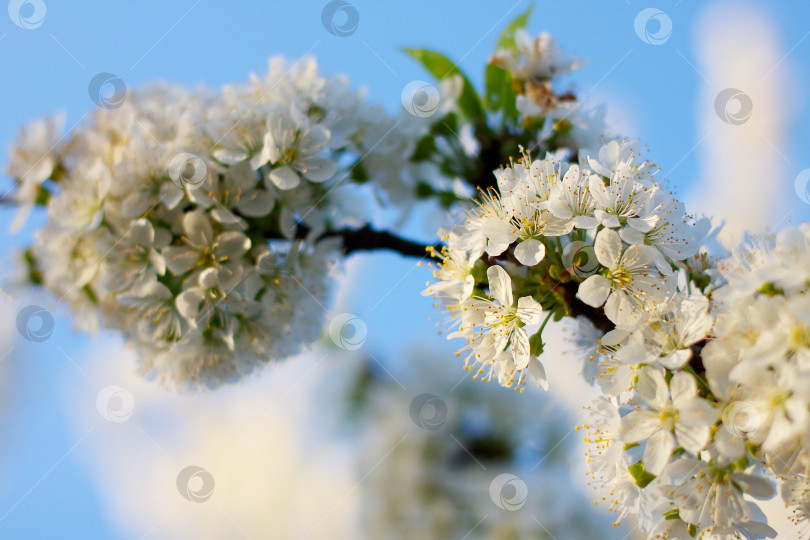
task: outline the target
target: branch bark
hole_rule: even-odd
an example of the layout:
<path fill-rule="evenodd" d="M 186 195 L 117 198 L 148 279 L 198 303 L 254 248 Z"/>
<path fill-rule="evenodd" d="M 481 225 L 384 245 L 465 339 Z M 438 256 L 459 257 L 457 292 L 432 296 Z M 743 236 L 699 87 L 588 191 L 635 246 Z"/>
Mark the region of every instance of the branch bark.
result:
<path fill-rule="evenodd" d="M 358 229 L 344 229 L 325 233 L 322 237 L 339 237 L 343 240 L 344 251 L 347 255 L 355 252 L 379 250 L 387 250 L 396 252 L 406 256 L 419 257 L 432 257 L 441 252 L 441 243 L 434 246 L 426 246 L 420 243 L 410 241 L 394 235 L 386 231 L 377 231 L 368 226 Z"/>

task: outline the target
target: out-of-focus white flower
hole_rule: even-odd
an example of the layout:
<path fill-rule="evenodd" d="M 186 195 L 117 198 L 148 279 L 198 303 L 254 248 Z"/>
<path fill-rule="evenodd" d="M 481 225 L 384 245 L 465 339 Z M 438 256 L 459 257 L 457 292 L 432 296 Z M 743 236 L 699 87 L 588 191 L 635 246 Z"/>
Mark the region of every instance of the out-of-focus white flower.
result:
<path fill-rule="evenodd" d="M 561 75 L 577 69 L 582 65 L 582 61 L 565 56 L 558 50 L 556 40 L 549 33 L 545 32 L 533 38 L 523 29 L 518 29 L 515 34 L 515 50 L 497 50 L 490 59 L 490 63 L 499 65 L 513 73 L 514 78 L 536 82 L 542 82 L 554 76 Z"/>
<path fill-rule="evenodd" d="M 115 109 L 98 108 L 61 141 L 63 117 L 35 122 L 22 130 L 12 150 L 8 171 L 17 183 L 13 196 L 20 205 L 47 204 L 49 223 L 39 234 L 31 255 L 45 285 L 71 306 L 78 327 L 95 330 L 100 327 L 121 331 L 142 355 L 141 369 L 162 380 L 182 386 L 212 386 L 241 377 L 257 366 L 295 354 L 318 337 L 329 292 L 330 272 L 342 246 L 321 236 L 333 230 L 366 225 L 376 200 L 388 200 L 404 214 L 416 198 L 415 185 L 402 180 L 417 138 L 428 127 L 425 119 L 397 119 L 366 101 L 363 93 L 352 89 L 345 78 L 324 78 L 311 58 L 292 63 L 271 58 L 268 73 L 217 91 L 158 84 L 128 91 L 125 101 Z M 371 195 L 362 205 L 342 203 L 347 190 L 362 188 Z"/>
<path fill-rule="evenodd" d="M 40 185 L 53 174 L 60 161 L 60 155 L 63 149 L 62 137 L 66 116 L 63 112 L 53 117 L 38 119 L 20 128 L 17 138 L 11 148 L 9 159 L 5 172 L 19 184 L 14 193 L 14 199 L 21 207 L 12 225 L 12 230 L 16 231 L 23 225 L 37 198 Z"/>

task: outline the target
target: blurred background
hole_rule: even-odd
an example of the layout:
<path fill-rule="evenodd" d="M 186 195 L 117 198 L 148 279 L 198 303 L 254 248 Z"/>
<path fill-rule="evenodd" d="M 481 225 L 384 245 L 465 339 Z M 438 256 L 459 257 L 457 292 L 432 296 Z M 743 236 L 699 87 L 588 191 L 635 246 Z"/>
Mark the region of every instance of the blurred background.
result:
<path fill-rule="evenodd" d="M 89 336 L 71 331 L 71 317 L 54 299 L 35 291 L 7 290 L 0 299 L 0 424 L 0 538 L 631 538 L 632 522 L 611 528 L 614 518 L 586 486 L 580 436 L 572 428 L 581 421 L 581 406 L 597 393 L 583 382 L 570 328 L 560 324 L 544 356 L 550 389 L 546 395 L 532 388 L 521 394 L 471 379 L 453 354 L 458 346 L 436 334 L 431 301 L 419 295 L 431 272 L 391 253 L 355 254 L 343 265 L 333 315 L 354 322 L 351 342 L 326 338 L 309 352 L 239 384 L 202 395 L 180 395 L 141 379 L 119 335 Z M 530 32 L 551 31 L 567 53 L 588 60 L 586 66 L 566 79 L 584 102 L 605 104 L 612 131 L 641 140 L 692 211 L 725 220 L 724 242 L 735 243 L 745 230 L 759 232 L 801 222 L 810 216 L 810 114 L 806 98 L 810 74 L 810 10 L 806 2 L 594 2 L 536 2 Z M 344 73 L 390 111 L 396 113 L 406 84 L 431 78 L 400 49 L 419 46 L 448 54 L 479 85 L 484 65 L 503 26 L 528 7 L 528 1 L 346 2 L 330 21 L 340 26 L 355 13 L 360 21 L 349 35 L 333 35 L 323 16 L 327 1 L 220 3 L 211 0 L 71 3 L 11 0 L 8 18 L 0 16 L 0 55 L 6 83 L 0 86 L 0 143 L 7 148 L 22 123 L 65 110 L 69 129 L 93 108 L 88 82 L 99 72 L 113 73 L 133 88 L 155 79 L 216 87 L 265 71 L 268 56 L 315 56 L 325 74 Z M 3 234 L 0 278 L 13 279 L 13 252 L 29 242 L 45 216 L 36 213 L 19 234 Z M 32 336 L 16 327 L 17 312 L 30 305 L 43 306 L 53 318 L 53 332 Z M 431 243 L 440 217 L 423 214 L 405 227 L 404 236 Z M 797 538 L 776 503 L 767 507 L 781 538 Z M 0 228 L 8 232 L 15 209 L 0 208 Z"/>

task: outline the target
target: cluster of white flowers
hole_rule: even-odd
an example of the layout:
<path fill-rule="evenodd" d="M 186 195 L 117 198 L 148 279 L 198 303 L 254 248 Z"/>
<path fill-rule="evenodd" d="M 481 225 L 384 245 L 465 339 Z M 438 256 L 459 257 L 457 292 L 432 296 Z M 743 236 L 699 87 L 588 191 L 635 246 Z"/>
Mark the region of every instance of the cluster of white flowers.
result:
<path fill-rule="evenodd" d="M 528 156 L 495 172 L 499 190 L 482 194 L 455 227 L 441 232 L 445 243 L 432 283 L 423 294 L 433 295 L 450 320 L 444 322 L 451 338 L 464 338 L 465 365 L 487 380 L 496 379 L 504 386 L 522 388 L 528 376 L 544 389 L 548 384 L 538 356 L 542 353 L 542 331 L 550 317 L 577 316 L 579 342 L 588 353 L 584 373 L 607 397 L 591 408 L 595 418 L 586 425 L 592 483 L 621 518 L 632 512 L 652 538 L 687 539 L 699 534 L 711 539 L 770 538 L 776 534 L 752 499 L 770 498 L 776 493 L 763 462 L 784 479 L 783 496 L 796 509 L 797 521 L 806 521 L 810 503 L 810 484 L 805 481 L 810 455 L 805 449 L 810 425 L 807 362 L 810 343 L 810 306 L 804 294 L 810 284 L 810 227 L 786 231 L 715 264 L 704 252 L 711 225 L 706 219 L 696 221 L 685 214 L 683 204 L 654 177 L 655 167 L 639 158 L 637 144 L 612 139 L 596 150 L 579 150 L 579 163 L 565 162 L 565 150 L 533 162 Z"/>
<path fill-rule="evenodd" d="M 590 147 L 598 145 L 601 137 L 606 131 L 605 110 L 601 107 L 586 110 L 571 92 L 555 92 L 552 86 L 556 78 L 576 70 L 584 65 L 584 61 L 564 55 L 560 50 L 554 37 L 545 32 L 533 38 L 524 29 L 517 29 L 512 46 L 497 50 L 489 60 L 490 64 L 506 69 L 521 88 L 515 104 L 517 109 L 523 116 L 523 123 L 541 122 L 539 136 L 540 141 L 548 141 L 553 138 L 559 146 Z"/>
<path fill-rule="evenodd" d="M 591 373 L 609 398 L 593 408 L 597 421 L 587 426 L 593 484 L 607 488 L 612 506 L 623 515 L 631 510 L 654 538 L 689 539 L 699 533 L 710 539 L 773 538 L 777 534 L 753 499 L 767 499 L 776 494 L 772 477 L 782 480 L 781 498 L 792 508 L 803 537 L 810 531 L 810 484 L 806 478 L 810 468 L 810 362 L 810 305 L 807 294 L 810 284 L 810 228 L 806 224 L 741 246 L 714 266 L 713 284 L 704 288 L 711 301 L 698 291 L 676 293 L 639 328 L 630 334 L 614 331 L 602 337 Z M 583 321 L 582 328 L 593 336 L 593 327 Z"/>
<path fill-rule="evenodd" d="M 731 434 L 716 448 L 726 460 L 737 460 L 753 447 L 759 449 L 757 456 L 769 465 L 777 477 L 783 479 L 782 498 L 793 508 L 796 521 L 802 524 L 804 536 L 810 533 L 810 413 L 810 268 L 810 226 L 804 224 L 746 244 L 718 263 L 718 272 L 726 282 L 713 296 L 717 318 L 713 332 L 714 338 L 705 347 L 702 355 L 710 389 L 724 404 L 722 419 L 724 431 Z"/>
<path fill-rule="evenodd" d="M 661 308 L 675 291 L 676 279 L 671 264 L 696 254 L 705 226 L 697 226 L 684 213 L 683 205 L 661 184 L 653 181 L 654 167 L 639 158 L 637 143 L 611 140 L 595 151 L 580 150 L 580 164 L 563 161 L 564 151 L 533 162 L 526 153 L 520 161 L 495 172 L 499 191 L 486 193 L 466 214 L 466 220 L 453 230 L 442 232 L 447 244 L 435 277 L 439 280 L 423 293 L 434 294 L 459 328 L 449 336 L 466 338 L 467 364 L 488 380 L 496 377 L 504 386 L 522 387 L 527 373 L 541 386 L 546 385 L 543 367 L 532 351 L 529 330 L 537 330 L 547 308 L 546 318 L 552 316 L 559 297 L 554 292 L 557 282 L 578 283 L 579 302 L 594 307 L 603 306 L 606 317 L 625 337 L 655 316 L 662 318 Z M 555 275 L 552 285 L 533 282 L 540 275 Z M 476 264 L 487 277 L 476 282 Z M 513 280 L 519 280 L 518 295 L 513 294 Z M 484 253 L 490 264 L 478 262 Z"/>
<path fill-rule="evenodd" d="M 140 351 L 144 371 L 169 382 L 212 386 L 241 377 L 257 365 L 294 354 L 319 335 L 330 283 L 329 271 L 341 248 L 339 239 L 323 239 L 323 233 L 367 223 L 375 201 L 404 208 L 415 198 L 409 160 L 416 137 L 428 127 L 411 114 L 393 118 L 378 106 L 366 104 L 363 92 L 351 89 L 345 77 L 323 78 L 313 58 L 291 63 L 273 57 L 267 75 L 215 91 L 157 84 L 129 92 L 118 107 L 100 107 L 74 131 L 61 136 L 62 119 L 40 120 L 24 128 L 12 149 L 8 173 L 18 185 L 11 197 L 27 212 L 35 204 L 47 204 L 48 225 L 38 232 L 33 255 L 45 285 L 70 305 L 79 327 L 92 330 L 99 326 L 122 331 Z"/>
<path fill-rule="evenodd" d="M 429 253 L 440 261 L 425 292 L 446 315 L 442 330 L 464 342 L 458 353 L 477 377 L 522 391 L 528 379 L 547 389 L 542 334 L 548 322 L 575 316 L 586 360 L 583 375 L 606 395 L 590 408 L 594 420 L 585 425 L 592 484 L 620 517 L 633 513 L 650 538 L 768 539 L 776 534 L 754 500 L 774 496 L 774 475 L 805 534 L 810 532 L 810 232 L 807 225 L 751 242 L 719 262 L 709 255 L 711 221 L 690 216 L 636 142 L 607 136 L 602 109 L 585 111 L 572 92 L 556 89 L 557 79 L 582 63 L 561 54 L 551 35 L 532 38 L 523 30 L 528 12 L 506 30 L 488 67 L 483 95 L 443 55 L 419 49 L 409 51 L 432 73 L 445 73 L 435 108 L 394 117 L 371 105 L 342 78 L 323 78 L 311 58 L 292 64 L 273 58 L 268 74 L 213 92 L 158 84 L 130 93 L 113 107 L 107 102 L 76 130 L 62 137 L 64 117 L 40 120 L 22 129 L 6 172 L 17 182 L 11 197 L 21 208 L 19 224 L 35 205 L 47 205 L 48 221 L 26 259 L 32 275 L 69 304 L 80 327 L 119 329 L 140 352 L 143 371 L 168 382 L 212 386 L 242 377 L 260 364 L 292 355 L 319 336 L 330 287 L 330 269 L 341 253 L 341 233 L 368 224 L 377 205 L 407 211 L 416 200 L 433 198 L 451 208 L 466 189 L 484 188 L 454 226 L 439 230 L 444 246 Z M 406 461 L 436 442 L 425 432 L 402 449 Z M 387 390 L 371 400 L 373 411 L 395 402 Z M 482 177 L 518 148 L 522 157 Z M 541 149 L 542 159 L 533 159 L 521 146 Z M 391 518 L 420 521 L 421 509 L 412 515 Z"/>

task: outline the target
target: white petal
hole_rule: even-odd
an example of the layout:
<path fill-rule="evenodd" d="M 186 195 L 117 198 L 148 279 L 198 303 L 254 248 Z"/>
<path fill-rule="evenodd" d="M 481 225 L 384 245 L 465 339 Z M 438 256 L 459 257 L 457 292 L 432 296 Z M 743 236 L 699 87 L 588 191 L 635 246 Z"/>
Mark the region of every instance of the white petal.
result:
<path fill-rule="evenodd" d="M 279 189 L 286 190 L 292 189 L 298 186 L 300 182 L 300 178 L 297 172 L 287 165 L 283 167 L 277 168 L 271 170 L 269 176 L 270 179 Z"/>
<path fill-rule="evenodd" d="M 193 211 L 185 214 L 183 218 L 183 229 L 187 238 L 192 246 L 202 248 L 210 246 L 213 242 L 213 230 L 210 221 L 203 211 Z"/>
<path fill-rule="evenodd" d="M 544 390 L 548 390 L 548 383 L 543 365 L 537 357 L 531 356 L 529 364 L 529 375 L 538 387 Z"/>
<path fill-rule="evenodd" d="M 681 371 L 675 373 L 670 381 L 670 389 L 672 397 L 673 406 L 678 407 L 685 404 L 697 395 L 697 385 L 695 379 L 691 374 Z"/>
<path fill-rule="evenodd" d="M 599 307 L 604 303 L 610 292 L 610 283 L 608 279 L 600 275 L 592 275 L 579 285 L 577 297 L 585 303 L 593 307 Z"/>
<path fill-rule="evenodd" d="M 618 234 L 611 229 L 603 229 L 597 236 L 594 245 L 594 250 L 598 261 L 604 266 L 612 269 L 617 265 L 621 255 L 622 245 L 622 241 Z"/>
<path fill-rule="evenodd" d="M 741 473 L 732 473 L 732 480 L 740 486 L 746 494 L 758 499 L 767 499 L 773 496 L 775 492 L 773 484 L 766 479 L 758 476 Z"/>
<path fill-rule="evenodd" d="M 180 314 L 192 321 L 195 319 L 199 312 L 201 303 L 204 297 L 201 290 L 197 288 L 191 288 L 180 293 L 176 299 L 176 305 Z"/>
<path fill-rule="evenodd" d="M 174 275 L 182 275 L 194 267 L 199 259 L 199 253 L 182 246 L 170 246 L 165 248 L 162 252 L 166 265 Z"/>
<path fill-rule="evenodd" d="M 514 250 L 515 257 L 520 263 L 526 266 L 533 266 L 542 261 L 545 255 L 545 246 L 541 241 L 531 238 L 529 238 L 519 243 Z"/>
<path fill-rule="evenodd" d="M 636 387 L 636 391 L 643 400 L 657 410 L 661 410 L 667 405 L 668 399 L 668 387 L 663 375 L 660 370 L 653 367 L 645 367 L 640 370 Z"/>
<path fill-rule="evenodd" d="M 667 355 L 659 358 L 658 361 L 662 366 L 670 370 L 679 369 L 689 361 L 692 355 L 691 349 L 681 349 Z"/>
<path fill-rule="evenodd" d="M 487 271 L 490 293 L 500 304 L 506 307 L 511 307 L 513 300 L 511 279 L 506 271 L 501 267 L 497 265 L 492 265 Z"/>
<path fill-rule="evenodd" d="M 337 169 L 337 164 L 334 160 L 327 158 L 311 158 L 300 164 L 299 169 L 308 180 L 315 182 L 322 182 L 331 178 L 334 176 Z"/>
<path fill-rule="evenodd" d="M 709 441 L 710 435 L 710 428 L 707 426 L 698 427 L 685 425 L 681 421 L 675 425 L 675 434 L 677 438 L 678 444 L 688 451 L 695 454 L 703 449 Z"/>
<path fill-rule="evenodd" d="M 273 195 L 268 191 L 261 189 L 255 189 L 247 196 L 240 199 L 235 207 L 244 215 L 250 217 L 263 217 L 269 214 L 273 209 L 275 200 Z"/>
<path fill-rule="evenodd" d="M 541 305 L 532 297 L 526 296 L 518 299 L 516 315 L 525 325 L 540 324 L 543 310 Z"/>
<path fill-rule="evenodd" d="M 589 216 L 573 216 L 573 224 L 575 228 L 580 229 L 591 229 L 597 227 L 598 221 L 595 217 Z"/>
<path fill-rule="evenodd" d="M 240 228 L 244 230 L 246 227 L 245 221 L 223 206 L 219 206 L 210 210 L 211 217 L 216 221 L 223 224 L 238 224 Z"/>
<path fill-rule="evenodd" d="M 490 256 L 495 257 L 500 255 L 509 247 L 510 243 L 498 243 L 490 238 L 487 242 L 487 246 L 486 251 Z"/>
<path fill-rule="evenodd" d="M 622 441 L 629 443 L 639 442 L 648 438 L 662 427 L 657 413 L 647 409 L 637 409 L 630 412 L 621 419 L 621 437 Z"/>
<path fill-rule="evenodd" d="M 199 274 L 198 282 L 203 289 L 211 289 L 219 285 L 219 271 L 215 268 L 207 268 Z"/>
<path fill-rule="evenodd" d="M 229 259 L 237 258 L 244 254 L 250 248 L 251 242 L 249 238 L 242 233 L 237 231 L 233 231 L 223 233 L 217 237 L 216 245 L 214 251 L 218 259 L 226 258 Z"/>
<path fill-rule="evenodd" d="M 660 475 L 669 462 L 673 450 L 675 446 L 674 436 L 668 431 L 661 430 L 652 435 L 646 442 L 646 445 L 642 460 L 645 466 L 645 470 L 657 476 Z"/>
<path fill-rule="evenodd" d="M 604 309 L 606 316 L 618 327 L 626 329 L 633 329 L 638 327 L 641 322 L 646 319 L 647 314 L 643 312 L 641 307 L 631 301 L 629 295 L 622 291 L 614 291 L 607 300 Z"/>
<path fill-rule="evenodd" d="M 530 346 L 528 334 L 524 328 L 516 328 L 512 337 L 512 352 L 516 367 L 519 370 L 525 369 L 529 365 L 530 355 Z"/>
<path fill-rule="evenodd" d="M 230 150 L 221 148 L 213 151 L 213 156 L 219 161 L 224 164 L 231 165 L 235 164 L 246 159 L 248 156 L 245 152 Z"/>

